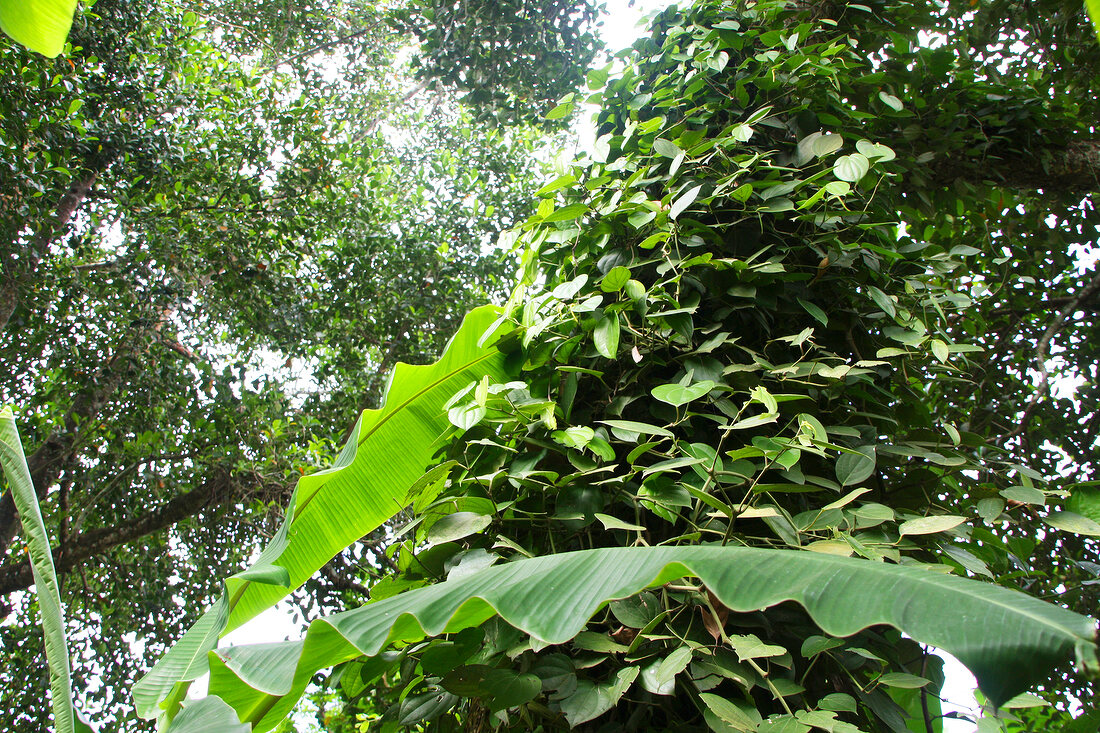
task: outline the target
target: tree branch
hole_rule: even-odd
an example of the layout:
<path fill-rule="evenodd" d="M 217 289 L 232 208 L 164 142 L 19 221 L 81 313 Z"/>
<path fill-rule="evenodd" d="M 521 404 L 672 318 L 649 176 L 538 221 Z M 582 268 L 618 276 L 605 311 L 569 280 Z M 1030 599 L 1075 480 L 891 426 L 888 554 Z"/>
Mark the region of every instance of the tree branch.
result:
<path fill-rule="evenodd" d="M 0 331 L 5 328 L 20 300 L 19 291 L 24 279 L 35 271 L 39 263 L 46 253 L 50 244 L 68 224 L 74 214 L 87 197 L 99 175 L 98 171 L 94 170 L 80 180 L 74 182 L 58 202 L 54 212 L 53 221 L 43 226 L 33 238 L 30 246 L 25 248 L 13 247 L 13 252 L 2 265 L 0 277 Z M 17 251 L 22 262 L 14 256 Z"/>
<path fill-rule="evenodd" d="M 1005 435 L 1005 440 L 1021 435 L 1026 429 L 1034 410 L 1042 396 L 1048 392 L 1049 374 L 1046 364 L 1050 342 L 1062 328 L 1069 317 L 1078 309 L 1079 305 L 1100 291 L 1100 268 L 1089 283 L 1072 301 L 1062 308 L 1048 326 L 1037 343 L 1034 360 L 1041 379 L 1026 406 L 1016 428 Z"/>
<path fill-rule="evenodd" d="M 84 432 L 82 426 L 99 413 L 119 388 L 127 375 L 132 359 L 136 356 L 144 336 L 144 329 L 140 329 L 128 339 L 88 381 L 91 389 L 76 396 L 64 419 L 63 426 L 50 434 L 28 458 L 28 466 L 38 499 L 43 501 L 49 489 L 63 473 L 66 464 L 71 458 Z M 10 491 L 0 501 L 0 555 L 6 551 L 19 528 L 18 515 Z"/>
<path fill-rule="evenodd" d="M 206 506 L 224 499 L 232 488 L 232 482 L 228 473 L 217 468 L 214 476 L 192 491 L 178 495 L 156 509 L 123 525 L 93 529 L 68 539 L 64 548 L 58 547 L 53 550 L 55 567 L 59 573 L 66 573 L 89 559 L 102 554 L 116 547 L 165 529 L 194 514 Z M 21 561 L 0 566 L 0 597 L 27 588 L 34 582 L 29 561 Z"/>

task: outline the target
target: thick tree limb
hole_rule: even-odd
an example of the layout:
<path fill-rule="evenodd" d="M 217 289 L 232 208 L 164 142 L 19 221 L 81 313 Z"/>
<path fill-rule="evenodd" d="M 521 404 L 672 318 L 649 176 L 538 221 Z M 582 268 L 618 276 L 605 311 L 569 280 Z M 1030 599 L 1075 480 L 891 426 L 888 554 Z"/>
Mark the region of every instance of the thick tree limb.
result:
<path fill-rule="evenodd" d="M 103 554 L 113 548 L 163 530 L 193 515 L 206 506 L 221 501 L 231 493 L 232 483 L 227 472 L 219 469 L 215 475 L 197 488 L 173 498 L 156 509 L 126 523 L 110 527 L 94 529 L 69 538 L 64 547 L 58 547 L 53 550 L 55 567 L 59 573 L 66 573 L 89 559 Z M 0 566 L 0 597 L 27 588 L 34 582 L 29 562 L 23 561 Z"/>
<path fill-rule="evenodd" d="M 65 418 L 63 427 L 51 433 L 28 458 L 28 466 L 39 501 L 44 499 L 49 489 L 58 479 L 71 459 L 83 433 L 81 426 L 100 412 L 121 386 L 144 338 L 140 331 L 131 336 L 127 343 L 120 347 L 88 382 L 92 387 L 86 392 L 77 395 Z M 18 514 L 9 491 L 0 502 L 0 555 L 5 552 L 19 528 Z"/>
<path fill-rule="evenodd" d="M 13 251 L 9 253 L 2 264 L 0 275 L 0 331 L 5 328 L 20 300 L 19 290 L 25 278 L 37 269 L 38 264 L 45 255 L 51 242 L 65 229 L 72 217 L 87 197 L 98 177 L 98 171 L 93 171 L 82 179 L 75 182 L 60 199 L 54 213 L 53 221 L 40 229 L 33 239 L 30 246 L 23 248 L 13 247 Z"/>
<path fill-rule="evenodd" d="M 1047 192 L 1080 195 L 1100 190 L 1100 140 L 1081 140 L 1066 144 L 1035 148 L 1030 155 L 1022 155 L 1015 151 L 1003 157 L 996 155 L 996 149 L 989 150 L 991 154 L 978 160 L 969 159 L 964 156 L 938 156 L 927 164 L 933 182 L 943 185 L 948 185 L 958 179 L 973 181 L 988 181 L 1014 189 L 1027 190 L 1041 189 Z"/>
<path fill-rule="evenodd" d="M 1046 363 L 1049 358 L 1049 348 L 1051 340 L 1060 332 L 1066 321 L 1078 308 L 1081 303 L 1086 301 L 1100 290 L 1100 271 L 1099 269 L 1089 282 L 1072 301 L 1062 308 L 1044 331 L 1037 344 L 1034 359 L 1036 368 L 1040 375 L 1040 381 L 1024 409 L 1016 428 L 1005 435 L 1006 441 L 1025 432 L 1030 421 L 1031 416 L 1040 399 L 1048 392 L 1049 374 Z"/>

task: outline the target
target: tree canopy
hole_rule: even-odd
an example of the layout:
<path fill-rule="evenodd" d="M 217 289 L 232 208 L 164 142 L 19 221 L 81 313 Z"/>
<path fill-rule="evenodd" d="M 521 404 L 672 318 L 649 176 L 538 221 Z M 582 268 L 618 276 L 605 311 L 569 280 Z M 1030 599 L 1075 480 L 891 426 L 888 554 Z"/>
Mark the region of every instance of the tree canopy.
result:
<path fill-rule="evenodd" d="M 503 238 L 520 257 L 520 280 L 504 306 L 475 308 L 434 365 L 397 366 L 379 408 L 363 413 L 330 469 L 301 478 L 263 555 L 226 581 L 219 599 L 133 689 L 137 713 L 171 731 L 291 728 L 294 703 L 318 681 L 325 730 L 487 730 L 942 731 L 940 647 L 974 670 L 986 699 L 982 730 L 1095 730 L 1096 628 L 1100 491 L 1096 483 L 1097 298 L 1096 237 L 1098 46 L 1081 8 L 1053 2 L 865 3 L 699 2 L 660 13 L 621 63 L 587 73 L 588 96 L 566 94 L 545 117 L 563 119 L 583 100 L 598 106 L 594 149 L 543 184 L 520 224 Z M 330 322 L 365 272 L 342 263 L 332 311 L 324 287 L 300 293 L 295 265 L 242 245 L 239 298 L 266 292 L 214 329 L 271 350 L 310 336 L 309 311 Z M 304 583 L 344 546 L 374 532 L 375 548 L 341 588 L 349 610 L 314 621 L 301 642 L 217 649 L 217 639 Z M 318 255 L 325 212 L 342 228 L 351 214 L 320 142 L 308 166 L 337 190 L 283 231 Z M 280 460 L 269 423 L 239 426 L 247 460 Z M 522 192 L 475 178 L 478 197 L 519 214 Z M 361 347 L 338 329 L 319 363 L 353 364 Z M 200 593 L 182 582 L 169 612 L 193 614 L 215 578 Z M 421 310 L 414 310 L 399 333 L 445 333 Z M 333 373 L 344 404 L 359 405 L 350 369 Z M 209 697 L 187 702 L 189 683 L 209 671 Z M 404 231 L 420 212 L 404 210 L 385 221 Z M 135 328 L 162 340 L 165 316 Z M 372 187 L 357 204 L 373 209 L 387 199 Z M 285 290 L 250 291 L 246 279 L 282 284 Z M 165 306 L 130 287 L 124 292 L 162 313 Z M 264 331 L 263 324 L 285 305 L 294 315 Z M 456 239 L 479 251 L 485 241 L 462 230 Z M 53 517 L 73 515 L 58 490 Z M 164 551 L 199 567 L 211 558 Z M 37 390 L 41 371 L 13 380 Z M 193 460 L 155 475 L 188 475 Z M 369 290 L 349 299 L 357 305 L 381 297 Z M 352 230 L 346 247 L 361 246 L 363 229 Z"/>

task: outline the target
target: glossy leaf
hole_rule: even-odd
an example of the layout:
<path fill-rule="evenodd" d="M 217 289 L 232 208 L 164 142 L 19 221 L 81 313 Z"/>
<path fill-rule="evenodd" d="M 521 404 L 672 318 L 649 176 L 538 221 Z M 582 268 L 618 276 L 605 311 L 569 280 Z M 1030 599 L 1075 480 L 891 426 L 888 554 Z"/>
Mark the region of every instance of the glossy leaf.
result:
<path fill-rule="evenodd" d="M 413 591 L 312 623 L 303 642 L 226 648 L 217 654 L 224 669 L 211 679 L 211 694 L 221 696 L 260 731 L 276 726 L 318 670 L 363 655 L 377 655 L 392 641 L 409 641 L 477 626 L 494 615 L 542 642 L 556 645 L 575 637 L 603 604 L 685 576 L 696 576 L 722 604 L 734 611 L 750 611 L 792 600 L 804 606 L 817 624 L 830 636 L 848 636 L 872 625 L 889 624 L 916 640 L 952 653 L 972 670 L 984 692 L 995 702 L 1004 702 L 1044 676 L 1051 666 L 1076 653 L 1081 660 L 1095 662 L 1095 621 L 1013 591 L 983 583 L 907 567 L 803 552 L 710 546 L 694 547 L 611 548 L 558 554 L 499 565 L 462 578 Z M 943 608 L 969 621 L 965 624 L 943 624 Z M 752 644 L 737 652 L 754 656 Z"/>
<path fill-rule="evenodd" d="M 651 390 L 652 396 L 658 400 L 677 407 L 702 397 L 715 388 L 716 384 L 710 381 L 702 381 L 690 385 L 668 384 L 656 387 Z"/>
<path fill-rule="evenodd" d="M 73 20 L 73 16 L 77 5 L 76 0 L 0 0 L 0 29 L 14 40 L 32 50 L 49 57 L 55 57 L 62 51 Z"/>

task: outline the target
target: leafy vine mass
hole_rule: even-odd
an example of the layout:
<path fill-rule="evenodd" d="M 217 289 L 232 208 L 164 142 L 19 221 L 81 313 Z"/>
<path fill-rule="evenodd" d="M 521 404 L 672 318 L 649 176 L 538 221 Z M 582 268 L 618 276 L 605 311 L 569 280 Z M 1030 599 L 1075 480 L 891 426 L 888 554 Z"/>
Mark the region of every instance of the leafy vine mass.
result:
<path fill-rule="evenodd" d="M 1000 706 L 1033 685 L 1052 702 L 1095 699 L 1095 620 L 1026 596 L 1048 594 L 1063 565 L 1042 544 L 1085 564 L 1095 559 L 1097 492 L 1091 485 L 1044 481 L 1051 464 L 1031 465 L 1053 399 L 1045 393 L 986 406 L 989 372 L 1003 367 L 998 312 L 979 305 L 1012 296 L 1014 257 L 1075 277 L 1069 253 L 1036 251 L 1036 227 L 1018 241 L 1009 236 L 1022 222 L 1069 216 L 1094 235 L 1095 166 L 1081 157 L 1081 115 L 1094 108 L 1023 84 L 1008 61 L 998 71 L 950 50 L 918 46 L 903 26 L 960 29 L 956 9 L 761 2 L 740 6 L 707 0 L 659 14 L 618 75 L 590 72 L 588 101 L 599 103 L 595 151 L 539 190 L 538 211 L 512 233 L 522 260 L 520 283 L 502 311 L 472 315 L 444 357 L 469 365 L 485 349 L 501 354 L 500 370 L 471 378 L 441 408 L 451 425 L 424 480 L 389 487 L 412 510 L 390 551 L 397 570 L 373 587 L 369 605 L 314 622 L 303 642 L 189 654 L 211 676 L 211 698 L 186 704 L 170 731 L 198 730 L 191 721 L 223 715 L 265 731 L 279 724 L 319 669 L 339 664 L 327 683 L 345 700 L 343 724 L 370 728 L 808 731 L 941 731 L 941 662 L 924 643 L 955 652 L 975 672 L 989 702 Z M 187 674 L 167 674 L 171 653 L 142 685 L 160 680 L 144 713 L 174 716 Z M 1020 697 L 1001 712 L 987 711 L 993 730 L 1022 730 L 1030 715 Z M 417 400 L 394 398 L 431 387 L 397 373 L 385 410 L 416 410 Z M 1040 353 L 1095 289 L 1084 286 L 1038 342 Z M 406 458 L 368 440 L 358 443 L 359 456 L 379 455 L 404 470 Z M 1086 588 L 1058 599 L 1084 613 L 1096 595 Z M 1065 83 L 1067 70 L 1053 59 L 1040 68 L 1050 83 Z M 1000 33 L 993 10 L 970 33 Z M 1024 383 L 1027 360 L 1008 365 L 1008 378 Z M 580 99 L 567 95 L 551 115 L 566 116 Z M 306 541 L 291 517 L 288 547 Z M 288 585 L 261 570 L 254 582 Z"/>

